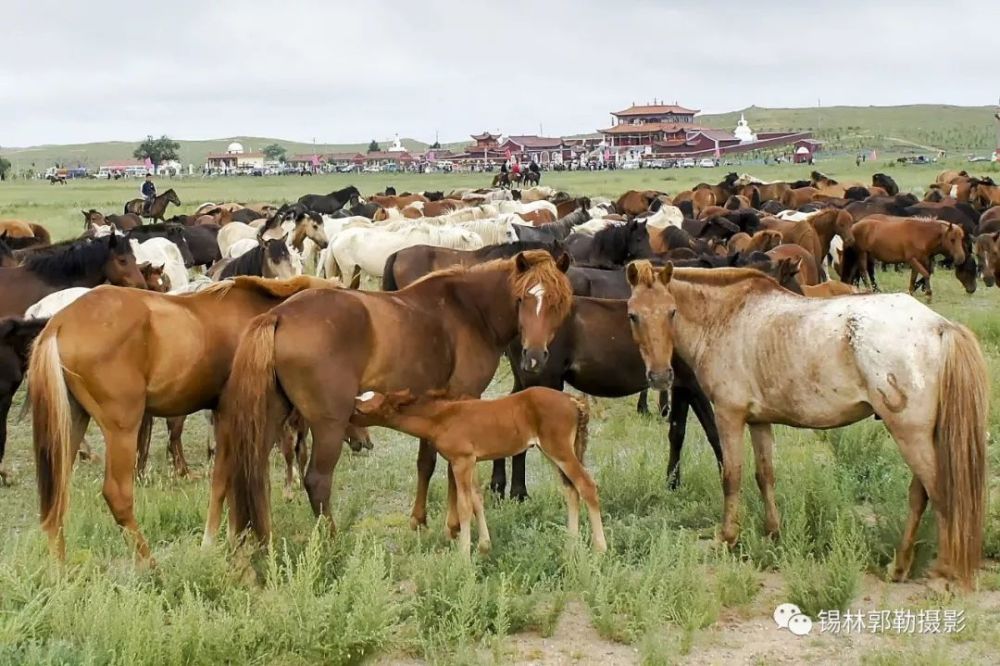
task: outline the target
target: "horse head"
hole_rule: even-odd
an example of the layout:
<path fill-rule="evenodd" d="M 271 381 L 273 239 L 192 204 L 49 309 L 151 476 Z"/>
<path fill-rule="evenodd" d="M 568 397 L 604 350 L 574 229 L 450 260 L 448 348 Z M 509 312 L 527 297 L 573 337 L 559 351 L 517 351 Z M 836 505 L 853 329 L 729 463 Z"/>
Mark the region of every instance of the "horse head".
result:
<path fill-rule="evenodd" d="M 120 236 L 115 233 L 111 233 L 102 242 L 106 242 L 108 251 L 103 270 L 106 281 L 112 285 L 142 289 L 146 288 L 146 282 L 137 264 L 134 252 L 127 236 Z"/>
<path fill-rule="evenodd" d="M 626 266 L 626 277 L 631 289 L 631 295 L 628 301 L 628 317 L 633 338 L 639 348 L 646 370 L 646 378 L 651 388 L 670 391 L 674 378 L 672 362 L 674 349 L 673 324 L 677 309 L 675 300 L 668 287 L 673 274 L 673 263 L 668 263 L 658 273 L 648 261 L 635 261 Z"/>
<path fill-rule="evenodd" d="M 570 256 L 564 252 L 555 258 L 547 250 L 528 250 L 514 256 L 511 280 L 512 291 L 517 303 L 517 318 L 523 352 L 521 362 L 522 369 L 531 373 L 539 373 L 544 367 L 549 357 L 548 346 L 570 312 L 572 305 L 572 288 L 565 274 L 570 264 Z"/>

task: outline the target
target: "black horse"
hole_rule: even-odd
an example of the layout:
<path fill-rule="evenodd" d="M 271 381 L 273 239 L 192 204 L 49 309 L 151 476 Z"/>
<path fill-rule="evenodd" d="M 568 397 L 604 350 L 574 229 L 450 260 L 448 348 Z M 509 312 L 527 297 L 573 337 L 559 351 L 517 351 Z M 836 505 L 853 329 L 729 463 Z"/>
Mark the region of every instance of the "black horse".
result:
<path fill-rule="evenodd" d="M 33 319 L 25 320 L 15 317 L 0 319 L 0 482 L 6 482 L 7 475 L 3 465 L 7 436 L 7 420 L 13 398 L 21 384 L 27 368 L 32 343 L 47 323 L 48 319 Z"/>
<path fill-rule="evenodd" d="M 332 214 L 338 211 L 350 201 L 352 197 L 360 197 L 360 193 L 358 189 L 352 185 L 326 195 L 314 194 L 310 194 L 304 195 L 298 199 L 298 203 L 302 205 L 308 210 L 314 211 L 323 214 Z"/>
<path fill-rule="evenodd" d="M 571 234 L 566 241 L 567 250 L 578 264 L 607 268 L 623 267 L 629 261 L 652 257 L 647 226 L 636 220 L 630 220 L 624 224 L 612 225 L 599 231 L 592 236 L 580 234 Z"/>

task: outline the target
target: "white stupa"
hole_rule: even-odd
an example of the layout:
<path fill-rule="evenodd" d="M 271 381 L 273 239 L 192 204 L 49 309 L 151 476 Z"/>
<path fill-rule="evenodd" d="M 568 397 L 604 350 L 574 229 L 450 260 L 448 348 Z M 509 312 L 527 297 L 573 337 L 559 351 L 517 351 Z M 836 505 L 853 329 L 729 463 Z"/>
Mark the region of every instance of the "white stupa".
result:
<path fill-rule="evenodd" d="M 750 128 L 743 114 L 741 112 L 741 117 L 734 132 L 734 136 L 739 139 L 741 143 L 757 142 L 757 136 Z"/>
<path fill-rule="evenodd" d="M 387 150 L 387 152 L 404 152 L 406 149 L 402 145 L 398 133 L 397 133 L 393 142 L 391 146 Z"/>
<path fill-rule="evenodd" d="M 227 153 L 236 155 L 237 154 L 242 154 L 245 152 L 242 144 L 234 141 L 235 142 L 230 143 L 227 149 Z"/>

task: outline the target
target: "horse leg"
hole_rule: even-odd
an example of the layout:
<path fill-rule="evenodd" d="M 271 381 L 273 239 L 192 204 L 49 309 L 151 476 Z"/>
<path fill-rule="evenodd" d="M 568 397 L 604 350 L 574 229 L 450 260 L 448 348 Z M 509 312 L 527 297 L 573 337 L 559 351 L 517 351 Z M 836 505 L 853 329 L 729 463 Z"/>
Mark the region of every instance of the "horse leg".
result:
<path fill-rule="evenodd" d="M 427 523 L 426 505 L 429 483 L 435 469 L 437 455 L 436 451 L 429 441 L 421 439 L 419 446 L 417 464 L 417 485 L 416 494 L 411 512 L 410 525 L 411 529 L 417 529 L 422 526 L 426 527 Z"/>
<path fill-rule="evenodd" d="M 722 481 L 724 500 L 721 539 L 731 546 L 736 544 L 739 534 L 739 522 L 738 518 L 744 449 L 743 442 L 744 419 L 742 415 L 728 410 L 718 410 L 716 414 L 716 421 L 720 432 L 723 449 L 723 468 Z"/>
<path fill-rule="evenodd" d="M 457 512 L 460 526 L 458 547 L 463 556 L 467 558 L 471 557 L 471 519 L 473 511 L 472 495 L 473 491 L 472 487 L 474 482 L 475 458 L 461 457 L 456 459 L 451 463 L 455 475 Z"/>
<path fill-rule="evenodd" d="M 8 481 L 9 474 L 3 463 L 7 437 L 7 419 L 12 402 L 13 394 L 15 388 L 4 394 L 0 399 L 0 485 L 5 485 Z"/>
<path fill-rule="evenodd" d="M 457 499 L 456 482 L 452 466 L 449 462 L 447 466 L 448 494 L 447 495 L 447 505 L 445 525 L 445 537 L 453 541 L 458 536 L 460 527 L 457 509 Z"/>
<path fill-rule="evenodd" d="M 576 495 L 583 500 L 587 507 L 591 528 L 593 548 L 599 553 L 606 552 L 607 547 L 599 504 L 596 483 L 576 455 L 575 448 L 575 430 L 565 441 L 565 445 L 546 439 L 540 440 L 540 445 L 545 454 L 560 472 L 563 482 L 571 484 Z M 567 490 L 567 528 L 571 535 L 578 533 L 578 503 L 576 499 L 571 498 Z"/>
<path fill-rule="evenodd" d="M 775 481 L 773 465 L 773 433 L 771 424 L 755 424 L 749 426 L 755 458 L 755 476 L 765 507 L 765 534 L 769 536 L 777 535 L 779 528 L 780 520 L 774 497 L 774 485 Z"/>
<path fill-rule="evenodd" d="M 504 499 L 507 481 L 506 472 L 506 458 L 498 458 L 493 461 L 491 478 L 490 483 L 490 491 L 499 499 Z"/>
<path fill-rule="evenodd" d="M 636 410 L 638 414 L 643 415 L 649 415 L 648 400 L 648 391 L 649 390 L 645 389 L 640 392 L 637 404 Z"/>
<path fill-rule="evenodd" d="M 135 552 L 142 564 L 151 564 L 150 549 L 139 528 L 134 513 L 134 477 L 138 452 L 138 438 L 144 415 L 143 411 L 136 411 L 130 415 L 124 410 L 119 414 L 110 414 L 105 416 L 105 422 L 100 424 L 106 444 L 106 454 L 105 477 L 102 494 L 116 521 L 133 543 Z"/>
<path fill-rule="evenodd" d="M 868 253 L 864 251 L 859 251 L 857 255 L 857 264 L 858 268 L 861 272 L 861 279 L 865 286 L 870 290 L 874 290 L 874 275 L 870 274 L 868 266 Z"/>
<path fill-rule="evenodd" d="M 668 432 L 669 452 L 667 471 L 667 485 L 669 490 L 674 490 L 678 487 L 680 479 L 679 460 L 685 437 L 689 403 L 685 389 L 676 386 L 672 387 L 672 397 L 669 415 L 669 428 Z"/>
<path fill-rule="evenodd" d="M 491 540 L 485 515 L 482 496 L 479 488 L 479 484 L 474 471 L 472 489 L 472 497 L 474 514 L 477 520 L 478 537 L 478 550 L 481 555 L 485 555 L 489 553 L 491 549 Z"/>
<path fill-rule="evenodd" d="M 213 467 L 208 510 L 202 543 L 203 548 L 207 548 L 213 545 L 220 526 L 223 506 L 230 483 L 230 476 L 228 472 L 231 466 L 230 461 L 231 452 L 228 447 L 220 447 L 216 453 Z"/>
<path fill-rule="evenodd" d="M 689 402 L 705 433 L 706 437 L 716 459 L 719 472 L 723 470 L 723 454 L 714 411 L 711 402 L 700 389 L 691 391 Z"/>
<path fill-rule="evenodd" d="M 285 474 L 285 479 L 283 489 L 283 496 L 286 501 L 291 501 L 294 497 L 294 467 L 296 459 L 295 444 L 296 435 L 287 425 L 283 430 L 280 440 L 280 447 L 286 465 Z"/>
<path fill-rule="evenodd" d="M 308 468 L 303 482 L 315 515 L 329 518 L 331 532 L 335 531 L 335 524 L 331 513 L 330 504 L 333 482 L 333 475 L 343 449 L 344 435 L 350 415 L 343 418 L 326 418 L 314 421 L 310 421 L 309 425 L 313 435 L 313 445 Z"/>
<path fill-rule="evenodd" d="M 186 416 L 165 419 L 169 435 L 168 450 L 176 476 L 183 478 L 190 476 L 190 470 L 183 453 L 182 437 Z"/>
<path fill-rule="evenodd" d="M 510 498 L 520 502 L 525 501 L 529 496 L 526 487 L 526 460 L 527 450 L 512 457 L 511 462 L 511 483 Z"/>
<path fill-rule="evenodd" d="M 915 283 L 918 274 L 925 278 L 928 303 L 932 298 L 931 275 L 921 262 L 915 258 L 911 258 L 908 262 L 911 266 L 910 289 L 909 293 L 912 296 L 915 290 Z"/>
<path fill-rule="evenodd" d="M 902 582 L 908 577 L 913 563 L 915 540 L 920 521 L 928 503 L 927 491 L 914 473 L 909 489 L 909 506 L 910 510 L 899 548 L 894 561 L 892 580 L 896 582 Z"/>

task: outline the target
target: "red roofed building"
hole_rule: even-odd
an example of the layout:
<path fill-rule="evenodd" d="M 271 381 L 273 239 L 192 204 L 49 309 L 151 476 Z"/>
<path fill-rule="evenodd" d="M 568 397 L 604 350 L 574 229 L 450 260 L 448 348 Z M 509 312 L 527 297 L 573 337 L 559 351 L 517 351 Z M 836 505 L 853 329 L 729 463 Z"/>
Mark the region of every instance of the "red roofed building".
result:
<path fill-rule="evenodd" d="M 727 153 L 745 152 L 763 148 L 773 148 L 812 137 L 808 132 L 789 132 L 752 134 L 743 117 L 737 126 L 740 136 L 729 130 L 708 128 L 698 124 L 694 118 L 699 111 L 674 104 L 665 104 L 655 100 L 651 104 L 637 105 L 612 113 L 613 123 L 610 127 L 600 130 L 611 156 L 618 162 L 636 161 L 653 157 L 717 157 Z"/>

